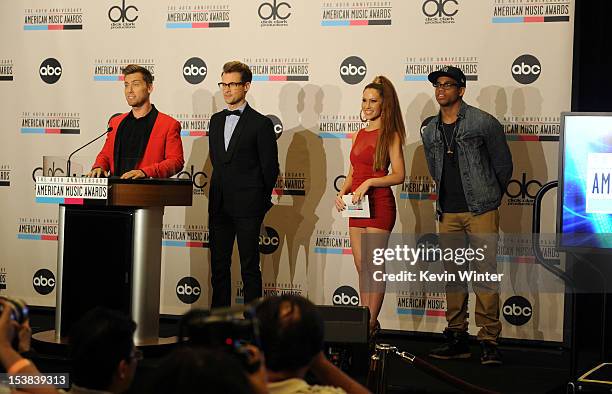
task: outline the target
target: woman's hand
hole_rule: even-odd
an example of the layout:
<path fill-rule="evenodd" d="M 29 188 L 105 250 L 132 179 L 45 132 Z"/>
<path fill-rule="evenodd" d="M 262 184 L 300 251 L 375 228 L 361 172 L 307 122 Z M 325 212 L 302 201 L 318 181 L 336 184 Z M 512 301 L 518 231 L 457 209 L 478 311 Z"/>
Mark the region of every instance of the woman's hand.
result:
<path fill-rule="evenodd" d="M 344 202 L 342 196 L 343 198 L 344 193 L 340 192 L 339 192 L 336 197 L 335 201 L 335 205 L 338 212 L 342 211 L 346 208 L 346 204 Z"/>
<path fill-rule="evenodd" d="M 367 192 L 370 186 L 370 181 L 369 179 L 365 181 L 353 192 L 352 203 L 355 204 L 363 199 L 364 195 L 366 195 Z"/>

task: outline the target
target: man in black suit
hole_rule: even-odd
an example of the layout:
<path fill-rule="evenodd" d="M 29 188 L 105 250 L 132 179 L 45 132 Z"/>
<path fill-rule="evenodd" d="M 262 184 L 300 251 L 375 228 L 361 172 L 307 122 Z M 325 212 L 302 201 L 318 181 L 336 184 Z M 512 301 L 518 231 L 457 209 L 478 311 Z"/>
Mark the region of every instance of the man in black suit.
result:
<path fill-rule="evenodd" d="M 278 155 L 275 133 L 271 120 L 250 107 L 245 98 L 252 82 L 252 73 L 247 65 L 237 61 L 224 64 L 219 85 L 228 108 L 213 115 L 210 120 L 209 135 L 210 156 L 213 169 L 209 197 L 209 221 L 211 261 L 212 308 L 229 306 L 231 302 L 231 261 L 234 239 L 237 238 L 244 292 L 244 302 L 247 303 L 262 296 L 262 285 L 259 254 L 259 235 L 264 216 L 271 206 L 271 194 L 279 172 Z"/>

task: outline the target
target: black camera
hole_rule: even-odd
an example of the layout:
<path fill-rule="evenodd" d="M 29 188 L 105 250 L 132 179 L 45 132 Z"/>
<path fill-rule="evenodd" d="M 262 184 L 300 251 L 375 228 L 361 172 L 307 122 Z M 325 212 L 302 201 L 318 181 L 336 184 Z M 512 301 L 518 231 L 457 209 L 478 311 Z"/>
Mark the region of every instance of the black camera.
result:
<path fill-rule="evenodd" d="M 237 357 L 247 372 L 252 373 L 258 370 L 261 362 L 252 362 L 249 352 L 245 345 L 250 344 L 260 348 L 259 325 L 252 306 L 241 307 L 218 309 L 211 311 L 195 309 L 188 312 L 180 319 L 179 326 L 178 342 L 191 346 L 200 346 L 210 349 L 224 351 Z"/>
<path fill-rule="evenodd" d="M 27 321 L 29 317 L 29 313 L 28 308 L 24 301 L 18 299 L 5 296 L 0 296 L 0 300 L 2 300 L 11 307 L 11 319 L 15 321 L 20 325 Z M 3 313 L 4 305 L 0 304 L 0 313 Z"/>

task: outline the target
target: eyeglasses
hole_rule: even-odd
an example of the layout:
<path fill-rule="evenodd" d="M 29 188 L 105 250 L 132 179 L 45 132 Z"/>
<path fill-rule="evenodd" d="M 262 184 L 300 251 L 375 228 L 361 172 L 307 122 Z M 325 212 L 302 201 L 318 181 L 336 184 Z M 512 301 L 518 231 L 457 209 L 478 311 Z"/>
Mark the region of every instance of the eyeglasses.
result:
<path fill-rule="evenodd" d="M 441 83 L 436 82 L 432 84 L 435 89 L 441 88 L 444 90 L 448 90 L 452 88 L 452 87 L 459 86 L 457 83 L 451 83 L 449 82 Z"/>
<path fill-rule="evenodd" d="M 220 89 L 222 90 L 226 88 L 235 89 L 239 86 L 245 85 L 244 84 L 244 82 L 234 82 L 226 83 L 220 82 L 217 84 L 219 88 Z"/>
<path fill-rule="evenodd" d="M 131 353 L 130 358 L 131 359 L 139 361 L 143 360 L 143 354 L 141 350 L 137 349 L 136 349 Z"/>

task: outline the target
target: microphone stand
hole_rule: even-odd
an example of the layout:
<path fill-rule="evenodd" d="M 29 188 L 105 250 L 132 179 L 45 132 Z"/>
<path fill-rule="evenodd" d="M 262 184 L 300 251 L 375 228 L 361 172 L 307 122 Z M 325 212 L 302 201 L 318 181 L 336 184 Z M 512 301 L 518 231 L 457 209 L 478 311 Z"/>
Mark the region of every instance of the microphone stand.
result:
<path fill-rule="evenodd" d="M 70 154 L 67 160 L 67 176 L 70 177 L 71 161 L 72 156 L 84 148 L 101 138 L 106 135 L 113 130 L 113 127 L 108 127 L 108 129 L 103 133 L 94 139 L 85 144 L 74 151 Z"/>

